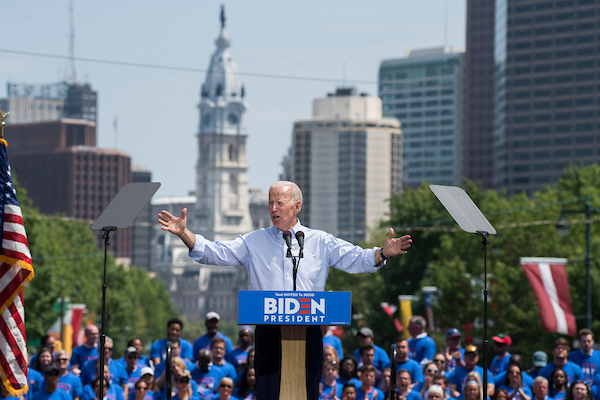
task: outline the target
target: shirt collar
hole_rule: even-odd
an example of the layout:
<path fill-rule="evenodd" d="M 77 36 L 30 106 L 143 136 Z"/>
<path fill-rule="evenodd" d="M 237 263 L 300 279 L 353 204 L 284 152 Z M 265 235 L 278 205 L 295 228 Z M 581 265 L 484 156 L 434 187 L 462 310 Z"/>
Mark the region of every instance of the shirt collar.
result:
<path fill-rule="evenodd" d="M 295 233 L 299 231 L 305 231 L 307 228 L 302 225 L 298 217 L 296 224 L 289 230 L 292 234 L 292 236 L 295 236 Z M 272 229 L 273 235 L 277 238 L 282 238 L 282 235 L 283 231 L 282 231 L 278 228 L 274 226 L 271 226 L 270 229 Z"/>
<path fill-rule="evenodd" d="M 421 339 L 427 336 L 427 333 L 425 332 L 423 332 L 421 333 L 416 336 L 415 335 L 415 339 Z"/>

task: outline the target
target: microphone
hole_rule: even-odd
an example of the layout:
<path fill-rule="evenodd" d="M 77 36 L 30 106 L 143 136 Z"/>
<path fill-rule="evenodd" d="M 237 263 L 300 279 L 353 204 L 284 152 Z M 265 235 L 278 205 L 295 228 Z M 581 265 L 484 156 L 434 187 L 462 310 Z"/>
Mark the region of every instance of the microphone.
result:
<path fill-rule="evenodd" d="M 287 245 L 288 250 L 287 251 L 286 257 L 292 257 L 291 251 L 292 245 L 292 235 L 290 231 L 288 230 L 284 232 L 283 233 L 283 237 Z"/>
<path fill-rule="evenodd" d="M 303 258 L 304 241 L 305 237 L 304 233 L 302 231 L 298 231 L 297 233 L 296 231 L 296 238 L 300 247 L 299 258 Z"/>

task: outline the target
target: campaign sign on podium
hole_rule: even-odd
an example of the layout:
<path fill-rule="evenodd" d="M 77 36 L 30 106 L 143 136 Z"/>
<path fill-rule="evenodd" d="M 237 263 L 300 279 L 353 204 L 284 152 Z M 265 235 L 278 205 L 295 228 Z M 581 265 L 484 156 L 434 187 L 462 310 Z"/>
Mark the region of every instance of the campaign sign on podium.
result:
<path fill-rule="evenodd" d="M 351 325 L 351 292 L 314 292 L 292 291 L 239 291 L 238 314 L 238 323 L 242 325 L 268 325 L 272 324 L 283 325 Z"/>

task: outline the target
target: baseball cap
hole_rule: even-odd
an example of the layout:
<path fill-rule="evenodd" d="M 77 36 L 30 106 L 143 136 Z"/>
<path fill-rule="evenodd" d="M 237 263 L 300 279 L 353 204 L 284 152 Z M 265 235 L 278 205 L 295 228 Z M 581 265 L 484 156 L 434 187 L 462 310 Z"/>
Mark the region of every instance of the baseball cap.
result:
<path fill-rule="evenodd" d="M 465 347 L 465 353 L 477 353 L 477 346 L 472 344 L 470 344 Z"/>
<path fill-rule="evenodd" d="M 129 346 L 126 350 L 125 355 L 134 354 L 138 354 L 138 350 L 133 346 Z"/>
<path fill-rule="evenodd" d="M 148 374 L 152 376 L 154 376 L 154 372 L 152 368 L 148 367 L 145 367 L 141 369 L 140 373 L 140 377 L 145 375 Z"/>
<path fill-rule="evenodd" d="M 451 337 L 461 336 L 461 331 L 456 328 L 452 328 L 448 330 L 446 336 L 447 339 Z"/>
<path fill-rule="evenodd" d="M 369 328 L 367 327 L 363 327 L 358 331 L 357 336 L 360 335 L 362 335 L 366 337 L 374 337 L 373 331 Z"/>
<path fill-rule="evenodd" d="M 547 365 L 548 358 L 547 354 L 543 351 L 536 351 L 533 355 L 533 366 L 536 367 L 543 367 Z"/>
<path fill-rule="evenodd" d="M 219 321 L 220 321 L 220 315 L 217 313 L 213 311 L 206 313 L 206 321 L 213 320 L 211 319 L 215 319 Z"/>
<path fill-rule="evenodd" d="M 54 364 L 50 364 L 44 371 L 46 375 L 47 374 L 54 371 L 59 372 L 59 370 Z"/>
<path fill-rule="evenodd" d="M 497 343 L 506 344 L 504 345 L 510 346 L 512 343 L 511 337 L 505 334 L 502 333 L 498 335 L 493 337 L 492 340 Z"/>

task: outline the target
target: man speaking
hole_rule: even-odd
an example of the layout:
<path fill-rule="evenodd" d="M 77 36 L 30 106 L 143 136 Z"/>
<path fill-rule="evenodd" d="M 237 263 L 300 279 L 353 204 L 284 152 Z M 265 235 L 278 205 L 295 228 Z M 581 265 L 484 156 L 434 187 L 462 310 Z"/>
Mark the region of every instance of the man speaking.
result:
<path fill-rule="evenodd" d="M 324 291 L 330 266 L 348 273 L 369 273 L 377 271 L 389 257 L 406 253 L 412 241 L 409 235 L 393 239 L 394 232 L 391 228 L 382 248 L 364 249 L 322 231 L 302 226 L 296 216 L 301 211 L 302 193 L 294 182 L 282 181 L 273 184 L 269 191 L 269 211 L 273 226 L 241 235 L 232 241 L 212 242 L 199 235 L 195 235 L 187 229 L 186 209 L 182 209 L 181 217 L 176 217 L 164 210 L 158 216 L 163 229 L 179 236 L 190 250 L 189 256 L 197 262 L 210 265 L 242 265 L 247 269 L 251 290 L 290 291 L 296 289 L 302 291 Z M 280 367 L 280 330 L 278 326 L 266 325 L 256 327 L 256 352 L 257 392 L 260 400 L 275 400 L 279 398 Z M 309 400 L 318 400 L 322 358 L 322 336 L 319 326 L 308 326 L 306 339 L 307 353 L 307 391 Z M 286 257 L 293 237 L 303 239 L 303 257 L 295 278 L 292 258 Z"/>

